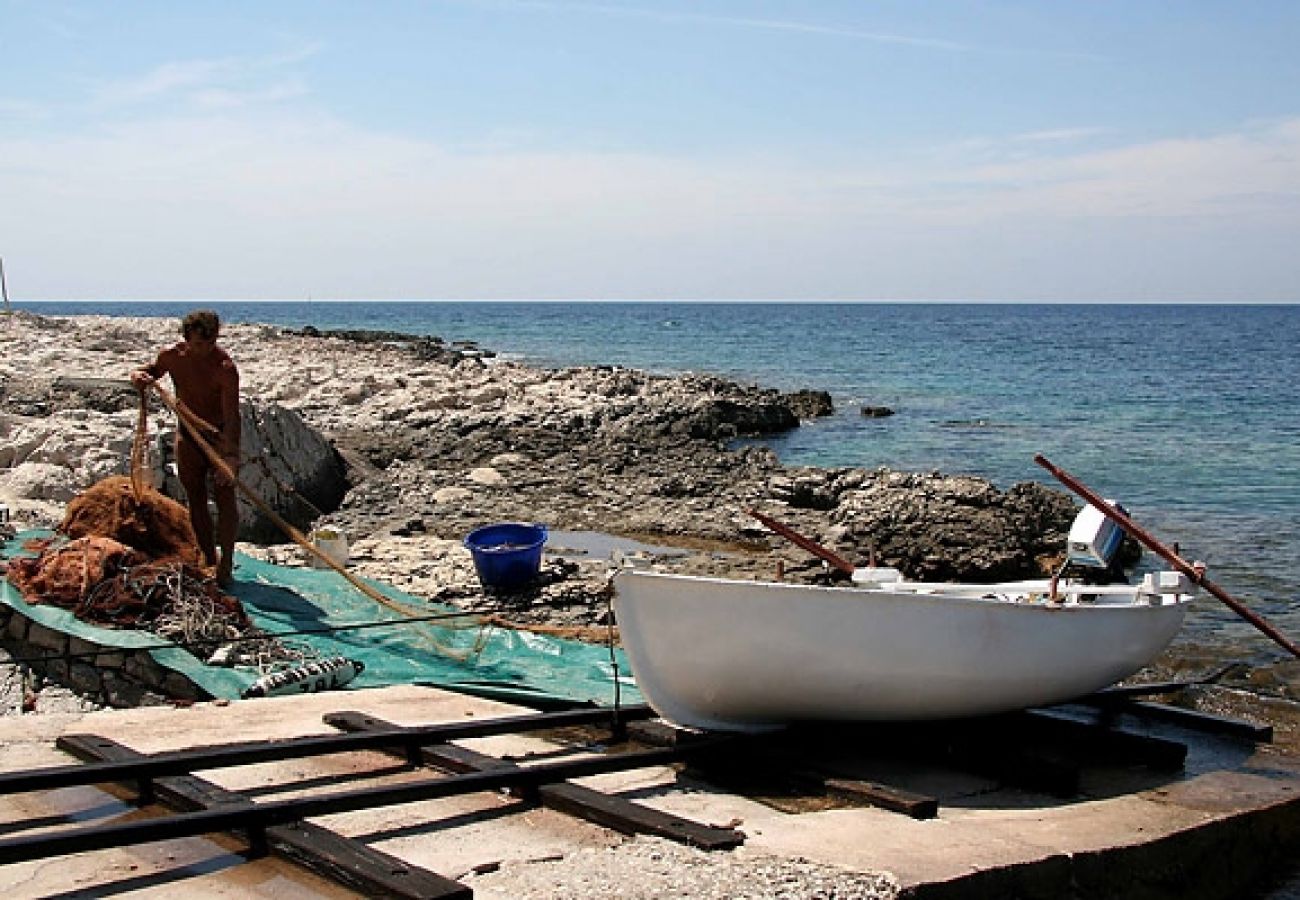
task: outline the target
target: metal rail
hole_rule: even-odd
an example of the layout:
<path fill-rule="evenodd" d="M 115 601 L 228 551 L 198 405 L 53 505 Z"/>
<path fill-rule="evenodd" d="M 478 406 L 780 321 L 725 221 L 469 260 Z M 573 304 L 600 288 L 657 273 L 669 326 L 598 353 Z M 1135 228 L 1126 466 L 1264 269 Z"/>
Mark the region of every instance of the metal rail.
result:
<path fill-rule="evenodd" d="M 195 771 L 386 747 L 402 746 L 413 759 L 421 745 L 579 725 L 634 721 L 655 715 L 648 706 L 639 705 L 620 709 L 600 708 L 573 710 L 372 731 L 242 743 L 153 754 L 138 760 L 126 760 L 91 764 L 76 764 L 0 774 L 0 794 L 53 789 L 78 785 L 151 779 Z"/>
<path fill-rule="evenodd" d="M 29 834 L 0 840 L 0 865 L 231 830 L 246 832 L 254 845 L 265 844 L 265 829 L 302 819 L 512 787 L 526 789 L 570 779 L 671 763 L 721 746 L 731 739 L 719 738 L 680 747 L 658 749 L 427 779 L 417 782 L 344 790 L 316 796 L 266 801 L 236 808 L 218 808 L 125 823 L 60 829 L 54 834 Z"/>

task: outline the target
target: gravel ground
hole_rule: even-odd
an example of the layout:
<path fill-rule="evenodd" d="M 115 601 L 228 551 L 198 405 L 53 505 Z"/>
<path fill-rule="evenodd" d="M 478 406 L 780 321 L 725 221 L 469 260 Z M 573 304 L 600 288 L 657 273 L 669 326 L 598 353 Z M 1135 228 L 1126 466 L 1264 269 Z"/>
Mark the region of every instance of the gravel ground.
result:
<path fill-rule="evenodd" d="M 858 873 L 797 858 L 784 858 L 753 852 L 743 847 L 733 851 L 708 853 L 656 838 L 640 837 L 615 847 L 586 849 L 557 860 L 509 863 L 483 874 L 468 873 L 458 878 L 484 900 L 610 900 L 662 900 L 666 898 L 689 898 L 693 900 L 890 900 L 898 895 L 900 885 L 888 874 Z"/>

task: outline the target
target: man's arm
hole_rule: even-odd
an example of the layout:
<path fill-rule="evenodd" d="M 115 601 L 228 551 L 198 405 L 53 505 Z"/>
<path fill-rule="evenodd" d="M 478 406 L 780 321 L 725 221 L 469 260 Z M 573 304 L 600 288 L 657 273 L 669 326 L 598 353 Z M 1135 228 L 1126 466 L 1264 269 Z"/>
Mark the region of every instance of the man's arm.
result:
<path fill-rule="evenodd" d="M 130 373 L 130 379 L 137 389 L 143 390 L 150 384 L 160 378 L 169 371 L 168 350 L 164 350 L 159 353 L 153 363 L 134 370 Z"/>

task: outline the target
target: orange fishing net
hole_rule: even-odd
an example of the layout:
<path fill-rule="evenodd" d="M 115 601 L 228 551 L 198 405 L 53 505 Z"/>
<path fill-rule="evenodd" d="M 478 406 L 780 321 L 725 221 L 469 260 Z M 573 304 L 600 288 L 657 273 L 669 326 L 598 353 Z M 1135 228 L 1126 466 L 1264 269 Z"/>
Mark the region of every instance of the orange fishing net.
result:
<path fill-rule="evenodd" d="M 70 503 L 58 530 L 72 540 L 43 550 L 38 557 L 9 560 L 7 576 L 31 604 L 48 603 L 72 610 L 77 617 L 97 624 L 121 627 L 149 626 L 163 618 L 199 618 L 242 628 L 250 624 L 239 601 L 221 592 L 203 563 L 186 507 L 142 483 L 144 419 L 142 415 L 132 454 L 132 476 L 110 476 L 89 488 Z"/>
<path fill-rule="evenodd" d="M 74 608 L 93 586 L 118 573 L 123 567 L 145 562 L 144 555 L 117 541 L 102 537 L 83 537 L 62 546 L 48 549 L 39 556 L 11 560 L 8 569 L 9 580 L 33 602 L 46 602 L 66 608 Z"/>
<path fill-rule="evenodd" d="M 147 486 L 142 486 L 137 496 L 131 477 L 112 476 L 93 485 L 70 503 L 58 530 L 74 539 L 90 535 L 108 537 L 137 550 L 155 560 L 174 560 L 193 567 L 201 566 L 202 558 L 186 507 Z"/>

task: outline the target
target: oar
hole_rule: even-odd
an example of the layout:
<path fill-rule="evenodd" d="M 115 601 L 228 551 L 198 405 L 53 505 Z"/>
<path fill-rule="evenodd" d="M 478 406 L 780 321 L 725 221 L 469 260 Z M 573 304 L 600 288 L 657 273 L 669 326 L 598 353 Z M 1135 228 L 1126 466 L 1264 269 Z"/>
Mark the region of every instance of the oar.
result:
<path fill-rule="evenodd" d="M 1248 622 L 1293 655 L 1300 659 L 1300 647 L 1265 619 L 1252 611 L 1224 590 L 1205 577 L 1203 571 L 1199 571 L 1171 549 L 1134 522 L 1129 517 L 1072 476 L 1054 465 L 1041 454 L 1036 454 L 1033 460 L 1047 470 L 1059 481 L 1114 521 L 1137 540 L 1166 560 L 1176 569 L 1213 595 Z"/>
<path fill-rule="evenodd" d="M 222 458 L 201 434 L 204 422 L 154 380 L 150 385 L 169 409 L 177 415 L 180 424 L 215 469 L 229 480 L 251 502 L 291 539 L 301 547 L 339 574 L 360 591 L 379 604 L 404 616 L 413 616 L 413 611 L 385 596 L 372 586 L 364 582 L 310 542 L 306 536 L 282 517 L 248 486 Z"/>
<path fill-rule="evenodd" d="M 855 566 L 844 558 L 795 531 L 791 528 L 768 516 L 753 509 L 748 509 L 747 513 L 755 518 L 771 530 L 793 542 L 800 547 L 825 561 L 835 568 L 851 576 L 855 573 Z"/>

